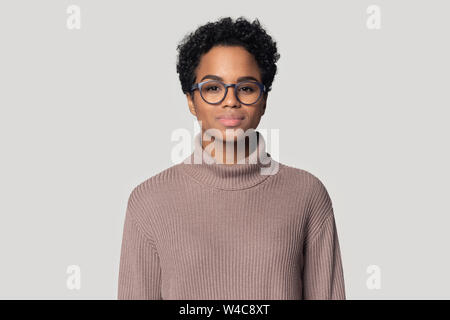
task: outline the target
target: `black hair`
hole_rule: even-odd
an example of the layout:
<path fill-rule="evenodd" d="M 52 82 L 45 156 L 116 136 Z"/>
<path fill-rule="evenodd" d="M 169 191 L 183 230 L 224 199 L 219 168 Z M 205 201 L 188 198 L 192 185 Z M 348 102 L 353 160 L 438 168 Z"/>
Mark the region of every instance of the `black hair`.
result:
<path fill-rule="evenodd" d="M 187 34 L 177 46 L 178 56 L 176 68 L 180 80 L 183 93 L 188 93 L 195 82 L 195 71 L 200 61 L 201 56 L 206 53 L 213 47 L 218 45 L 233 46 L 241 46 L 254 56 L 260 70 L 262 83 L 266 86 L 266 92 L 270 91 L 277 69 L 276 63 L 281 56 L 277 51 L 276 42 L 269 36 L 261 25 L 258 19 L 250 22 L 241 16 L 234 21 L 229 17 L 223 17 L 215 22 L 209 22 L 199 27 L 193 32 Z"/>

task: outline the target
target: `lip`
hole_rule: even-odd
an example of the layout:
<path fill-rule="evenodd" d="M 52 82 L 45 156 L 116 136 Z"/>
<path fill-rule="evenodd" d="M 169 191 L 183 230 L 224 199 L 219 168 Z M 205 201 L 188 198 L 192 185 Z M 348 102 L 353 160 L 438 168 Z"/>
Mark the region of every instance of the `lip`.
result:
<path fill-rule="evenodd" d="M 244 116 L 238 115 L 222 115 L 218 117 L 217 116 L 217 120 L 227 127 L 233 127 L 237 126 L 241 123 L 244 118 Z"/>
<path fill-rule="evenodd" d="M 242 119 L 228 119 L 222 118 L 218 120 L 225 126 L 230 127 L 234 127 L 239 125 L 242 121 Z"/>

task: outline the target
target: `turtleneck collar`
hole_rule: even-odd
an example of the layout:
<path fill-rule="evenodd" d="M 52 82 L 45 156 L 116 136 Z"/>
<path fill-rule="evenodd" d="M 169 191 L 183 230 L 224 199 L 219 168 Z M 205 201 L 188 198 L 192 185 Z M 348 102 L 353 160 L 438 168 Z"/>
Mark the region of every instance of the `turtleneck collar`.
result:
<path fill-rule="evenodd" d="M 242 163 L 232 164 L 224 164 L 219 162 L 213 157 L 207 151 L 203 149 L 201 140 L 203 136 L 201 132 L 196 135 L 194 139 L 194 152 L 180 164 L 183 171 L 197 181 L 201 183 L 218 189 L 229 190 L 238 190 L 252 187 L 262 182 L 279 171 L 280 164 L 271 158 L 270 154 L 266 152 L 266 144 L 262 135 L 258 131 L 254 131 L 250 134 L 258 135 L 258 142 L 256 148 L 250 151 L 249 156 L 242 160 Z"/>

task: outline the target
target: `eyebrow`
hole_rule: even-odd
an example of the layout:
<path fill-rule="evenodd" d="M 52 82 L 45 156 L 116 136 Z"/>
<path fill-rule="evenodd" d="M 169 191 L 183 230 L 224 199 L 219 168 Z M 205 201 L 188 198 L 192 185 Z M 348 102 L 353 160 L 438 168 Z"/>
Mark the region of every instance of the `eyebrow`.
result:
<path fill-rule="evenodd" d="M 205 79 L 210 79 L 223 81 L 223 78 L 219 76 L 213 75 L 206 75 L 199 81 L 201 82 Z M 242 76 L 244 77 L 239 77 L 237 80 L 237 82 L 239 82 L 247 80 L 253 80 L 259 82 L 259 80 L 252 76 Z"/>

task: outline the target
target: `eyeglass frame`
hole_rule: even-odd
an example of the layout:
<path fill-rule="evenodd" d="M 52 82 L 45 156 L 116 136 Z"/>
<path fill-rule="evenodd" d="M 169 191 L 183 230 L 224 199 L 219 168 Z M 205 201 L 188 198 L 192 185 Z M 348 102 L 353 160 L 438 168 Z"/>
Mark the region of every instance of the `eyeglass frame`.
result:
<path fill-rule="evenodd" d="M 246 80 L 239 82 L 235 84 L 227 84 L 222 81 L 211 79 L 213 80 L 208 80 L 198 83 L 194 84 L 191 88 L 190 92 L 193 93 L 196 89 L 200 89 L 199 90 L 200 95 L 205 102 L 209 104 L 213 104 L 214 105 L 219 104 L 226 98 L 228 91 L 229 86 L 234 88 L 234 94 L 237 100 L 241 103 L 245 105 L 253 105 L 257 103 L 261 98 L 264 93 L 266 93 L 266 86 L 260 82 L 251 80 Z M 237 94 L 236 87 L 243 83 L 252 83 L 257 84 L 260 89 L 260 93 L 258 97 L 254 103 L 248 104 L 244 103 L 239 99 Z M 219 102 L 213 103 L 209 102 L 203 97 L 202 92 L 201 90 L 203 85 L 210 82 L 218 82 L 222 84 L 225 88 L 225 93 L 223 97 Z"/>

